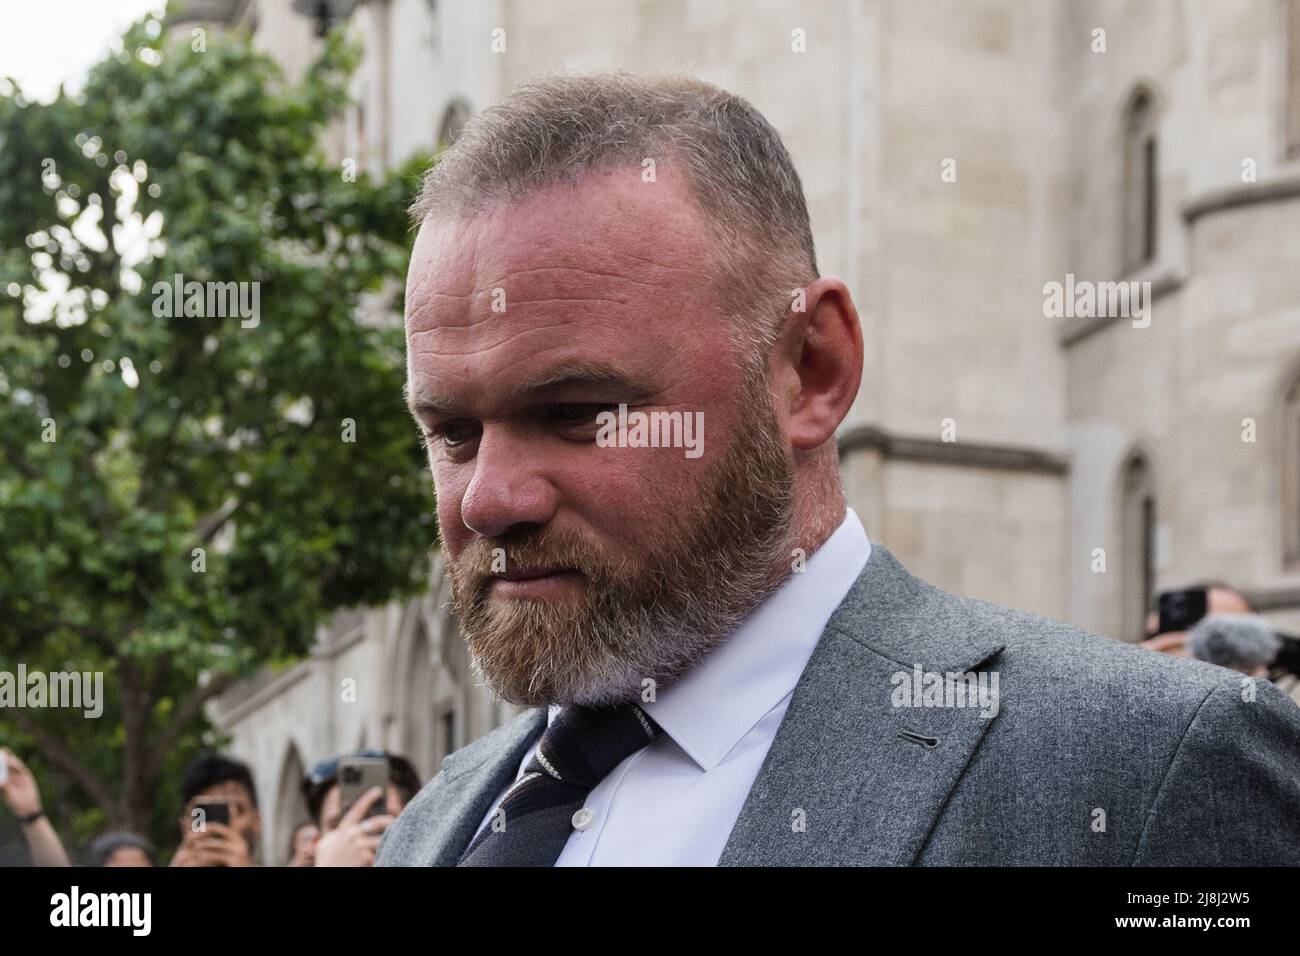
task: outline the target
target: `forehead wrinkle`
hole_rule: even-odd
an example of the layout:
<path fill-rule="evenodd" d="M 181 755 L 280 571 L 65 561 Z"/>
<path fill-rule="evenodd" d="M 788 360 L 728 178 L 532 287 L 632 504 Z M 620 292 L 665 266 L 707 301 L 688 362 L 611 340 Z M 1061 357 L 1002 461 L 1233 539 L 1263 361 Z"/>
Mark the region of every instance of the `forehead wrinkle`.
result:
<path fill-rule="evenodd" d="M 592 332 L 577 327 L 579 323 L 594 323 L 593 329 L 606 327 L 623 319 L 624 310 L 644 308 L 666 313 L 676 309 L 675 300 L 667 296 L 640 298 L 623 294 L 593 294 L 539 296 L 524 298 L 507 296 L 505 312 L 491 312 L 469 305 L 464 309 L 453 307 L 443 316 L 438 303 L 430 299 L 411 304 L 406 320 L 408 342 L 433 333 L 445 333 L 453 339 L 458 335 L 479 336 L 516 325 L 510 336 L 529 330 L 554 329 L 570 324 L 585 336 Z M 545 321 L 556 308 L 565 309 L 563 321 Z M 541 310 L 537 315 L 529 313 L 529 307 Z M 663 285 L 654 287 L 664 291 L 670 287 Z M 509 339 L 496 339 L 495 344 L 501 344 Z M 643 328 L 644 322 L 638 318 L 637 325 Z M 474 292 L 471 297 L 477 297 L 485 293 Z M 578 306 L 589 306 L 581 311 Z"/>
<path fill-rule="evenodd" d="M 571 321 L 562 320 L 540 325 L 531 325 L 514 329 L 504 338 L 479 347 L 456 351 L 441 349 L 433 349 L 433 357 L 464 357 L 473 356 L 499 347 L 522 335 L 533 332 L 540 332 L 572 325 Z M 467 326 L 435 326 L 426 329 L 412 330 L 408 338 L 415 339 L 422 336 L 443 333 L 451 335 L 455 333 L 475 332 L 479 329 L 476 324 Z"/>
<path fill-rule="evenodd" d="M 436 302 L 427 300 L 410 309 L 406 318 L 408 326 L 427 325 L 427 328 L 408 328 L 408 338 L 436 331 L 464 332 L 477 330 L 484 320 L 508 317 L 509 312 L 494 312 L 482 315 L 476 318 L 471 315 L 467 322 L 455 324 L 437 324 Z M 507 309 L 521 306 L 536 305 L 588 303 L 610 303 L 621 306 L 632 304 L 626 296 L 581 295 L 577 296 L 544 296 L 533 298 L 507 298 Z M 498 286 L 464 295 L 455 294 L 429 293 L 430 298 L 442 295 L 457 299 L 470 299 L 491 293 Z M 427 322 L 420 320 L 428 313 L 434 313 Z"/>
<path fill-rule="evenodd" d="M 563 271 L 579 272 L 586 275 L 612 279 L 633 284 L 646 286 L 654 289 L 669 288 L 669 283 L 654 282 L 637 279 L 617 273 L 601 272 L 578 267 L 562 266 L 541 266 L 525 269 L 513 270 L 504 278 L 484 287 L 478 287 L 467 293 L 448 292 L 437 290 L 422 291 L 421 295 L 428 298 L 450 298 L 460 300 L 470 300 L 494 293 L 503 288 L 510 277 L 542 272 Z M 591 295 L 587 296 L 555 297 L 559 301 L 567 300 L 598 299 L 609 297 Z M 550 297 L 540 299 L 516 300 L 514 301 L 548 301 Z"/>
<path fill-rule="evenodd" d="M 626 297 L 619 297 L 588 295 L 590 296 L 545 296 L 537 298 L 523 299 L 514 299 L 512 305 L 519 305 L 553 303 L 598 302 L 612 302 L 622 305 L 630 304 Z"/>
<path fill-rule="evenodd" d="M 636 304 L 637 297 L 630 285 L 645 289 L 647 296 L 666 291 L 681 283 L 651 281 L 622 274 L 566 265 L 541 265 L 506 269 L 504 273 L 463 292 L 430 288 L 437 277 L 429 276 L 408 294 L 407 325 L 441 325 L 447 328 L 468 328 L 478 325 L 483 319 L 507 315 L 512 308 L 527 305 L 590 303 L 611 303 L 624 306 Z M 484 298 L 493 299 L 501 292 L 505 293 L 505 311 L 480 314 Z M 439 324 L 439 310 L 445 305 L 450 309 L 447 322 Z"/>
<path fill-rule="evenodd" d="M 652 288 L 662 288 L 666 284 L 634 278 L 621 272 L 609 272 L 573 265 L 549 265 L 510 270 L 506 277 L 530 275 L 534 273 L 563 272 L 578 272 L 584 275 L 648 286 Z M 500 287 L 503 283 L 499 282 L 487 288 Z M 486 290 L 475 289 L 476 294 Z"/>

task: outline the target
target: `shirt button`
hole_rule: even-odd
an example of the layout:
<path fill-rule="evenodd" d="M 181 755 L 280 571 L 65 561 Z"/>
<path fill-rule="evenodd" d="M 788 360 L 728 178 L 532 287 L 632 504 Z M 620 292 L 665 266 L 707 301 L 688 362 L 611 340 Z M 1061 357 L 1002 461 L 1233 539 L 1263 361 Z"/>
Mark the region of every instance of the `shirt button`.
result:
<path fill-rule="evenodd" d="M 595 814 L 591 809 L 584 807 L 573 814 L 571 821 L 573 829 L 580 831 L 586 830 L 594 822 Z"/>

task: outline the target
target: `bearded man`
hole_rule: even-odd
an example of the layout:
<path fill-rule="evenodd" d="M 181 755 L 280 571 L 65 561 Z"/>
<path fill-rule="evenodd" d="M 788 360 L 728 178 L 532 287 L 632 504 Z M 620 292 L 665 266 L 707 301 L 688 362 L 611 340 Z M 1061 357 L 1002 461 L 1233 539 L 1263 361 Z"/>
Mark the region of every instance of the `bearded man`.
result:
<path fill-rule="evenodd" d="M 1088 635 L 1031 615 L 946 594 L 910 576 L 845 505 L 834 438 L 861 384 L 864 339 L 849 288 L 819 273 L 801 181 L 778 134 L 747 101 L 689 77 L 602 74 L 549 78 L 526 85 L 472 121 L 427 177 L 414 212 L 419 228 L 407 285 L 408 402 L 427 440 L 452 599 L 478 675 L 500 697 L 530 709 L 452 756 L 385 835 L 379 865 L 1128 864 L 1300 862 L 1299 718 L 1294 705 L 1265 683 L 1244 696 L 1238 675 Z M 702 455 L 647 442 L 596 441 L 612 412 L 678 414 L 704 423 Z"/>

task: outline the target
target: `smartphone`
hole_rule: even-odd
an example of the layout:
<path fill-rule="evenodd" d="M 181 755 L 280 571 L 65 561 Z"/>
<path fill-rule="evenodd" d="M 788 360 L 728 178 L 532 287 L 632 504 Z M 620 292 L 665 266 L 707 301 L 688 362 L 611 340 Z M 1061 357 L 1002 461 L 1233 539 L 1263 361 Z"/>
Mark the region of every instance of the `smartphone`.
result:
<path fill-rule="evenodd" d="M 341 814 L 346 814 L 349 808 L 368 791 L 374 787 L 386 788 L 389 772 L 387 759 L 383 757 L 352 757 L 342 757 L 339 763 L 338 780 Z M 382 797 L 375 801 L 366 815 L 367 818 L 385 814 L 387 810 L 387 801 Z"/>
<path fill-rule="evenodd" d="M 9 773 L 7 758 L 0 754 L 0 784 L 4 784 L 7 780 Z"/>
<path fill-rule="evenodd" d="M 1187 631 L 1207 615 L 1207 588 L 1201 587 L 1166 592 L 1159 594 L 1159 634 Z"/>
<path fill-rule="evenodd" d="M 229 803 L 224 800 L 206 800 L 196 801 L 195 808 L 203 811 L 202 819 L 205 827 L 211 823 L 216 823 L 229 826 L 230 822 Z"/>

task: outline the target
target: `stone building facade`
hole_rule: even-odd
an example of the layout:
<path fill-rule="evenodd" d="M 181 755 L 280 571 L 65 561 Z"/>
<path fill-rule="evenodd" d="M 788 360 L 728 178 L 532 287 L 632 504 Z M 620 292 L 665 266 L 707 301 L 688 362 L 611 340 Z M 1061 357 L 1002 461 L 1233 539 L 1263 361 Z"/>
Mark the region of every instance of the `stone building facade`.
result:
<path fill-rule="evenodd" d="M 1279 625 L 1300 631 L 1300 0 L 948 0 L 920 3 L 903 0 L 619 0 L 597 4 L 557 0 L 366 0 L 337 4 L 366 50 L 353 87 L 356 103 L 326 144 L 333 154 L 378 169 L 453 137 L 464 120 L 527 77 L 553 69 L 680 67 L 747 97 L 780 129 L 804 178 L 822 270 L 846 278 L 860 308 L 867 351 L 863 389 L 840 437 L 845 486 L 868 531 L 918 574 L 947 589 L 1047 614 L 1114 638 L 1135 639 L 1151 590 L 1216 578 L 1242 586 Z M 443 593 L 415 603 L 341 615 L 305 662 L 227 693 L 212 710 L 236 753 L 252 762 L 268 808 L 268 861 L 281 861 L 296 816 L 295 780 L 312 760 L 363 744 L 405 751 L 428 776 L 443 757 L 512 713 L 475 687 Z M 245 25 L 292 77 L 312 58 L 315 24 L 288 0 L 207 0 L 190 14 L 212 25 Z M 1150 293 L 1119 316 L 1066 315 L 1050 306 L 1046 288 L 1132 282 Z M 341 685 L 356 680 L 356 700 L 343 702 Z"/>

